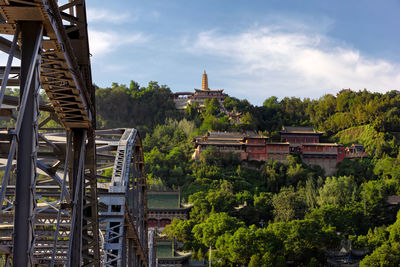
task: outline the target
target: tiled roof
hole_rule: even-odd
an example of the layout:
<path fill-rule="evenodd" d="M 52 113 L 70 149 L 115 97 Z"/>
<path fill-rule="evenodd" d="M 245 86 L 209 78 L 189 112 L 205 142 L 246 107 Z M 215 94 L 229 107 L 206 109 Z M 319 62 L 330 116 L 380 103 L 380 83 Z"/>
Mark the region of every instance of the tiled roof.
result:
<path fill-rule="evenodd" d="M 246 138 L 250 138 L 255 139 L 253 138 L 261 139 L 265 139 L 269 138 L 266 136 L 262 136 L 254 132 L 248 132 L 244 133 L 236 132 L 209 132 L 206 136 L 202 136 L 196 137 L 194 141 L 199 144 L 217 144 L 215 145 L 222 144 L 227 144 L 226 142 L 236 143 L 238 142 L 243 143 L 243 142 Z"/>
<path fill-rule="evenodd" d="M 324 132 L 320 132 L 315 130 L 311 127 L 299 127 L 283 126 L 283 129 L 279 132 L 284 133 L 302 134 L 321 134 Z"/>
<path fill-rule="evenodd" d="M 392 205 L 396 205 L 400 204 L 400 196 L 394 195 L 390 196 L 388 196 L 387 199 L 387 203 L 391 204 Z"/>
<path fill-rule="evenodd" d="M 209 140 L 205 141 L 197 141 L 196 144 L 201 145 L 222 145 L 239 146 L 245 144 L 245 143 L 238 141 L 219 140 L 212 140 L 208 141 Z"/>
<path fill-rule="evenodd" d="M 172 249 L 172 245 L 171 241 L 158 241 L 155 246 L 156 248 L 156 254 L 157 258 L 174 258 L 174 254 Z"/>
<path fill-rule="evenodd" d="M 147 204 L 149 209 L 178 209 L 182 207 L 180 207 L 179 198 L 179 193 L 177 192 L 147 192 Z"/>
<path fill-rule="evenodd" d="M 210 90 L 212 89 L 207 90 L 197 89 L 195 87 L 194 91 L 195 89 L 195 92 L 219 92 L 221 93 L 225 90 L 223 89 L 218 89 Z"/>
<path fill-rule="evenodd" d="M 245 137 L 246 135 L 245 133 L 237 132 L 226 132 L 211 131 L 210 133 L 209 131 L 207 135 L 209 138 L 214 137 Z"/>
<path fill-rule="evenodd" d="M 159 259 L 165 259 L 180 260 L 184 260 L 189 258 L 191 254 L 192 253 L 180 253 L 176 251 L 173 251 L 172 240 L 157 240 L 155 244 L 156 256 Z"/>

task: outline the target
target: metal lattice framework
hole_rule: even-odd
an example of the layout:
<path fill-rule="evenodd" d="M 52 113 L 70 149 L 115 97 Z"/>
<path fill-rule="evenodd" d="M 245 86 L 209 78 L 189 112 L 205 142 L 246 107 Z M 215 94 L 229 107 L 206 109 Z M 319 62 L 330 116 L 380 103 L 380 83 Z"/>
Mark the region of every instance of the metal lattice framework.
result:
<path fill-rule="evenodd" d="M 105 194 L 101 194 L 100 200 L 107 208 L 101 212 L 101 218 L 105 225 L 105 234 L 104 257 L 106 266 L 137 266 L 147 261 L 147 230 L 146 209 L 142 208 L 147 206 L 146 201 L 146 184 L 144 172 L 143 152 L 138 134 L 135 129 L 126 129 L 118 143 L 111 182 L 106 190 Z"/>
<path fill-rule="evenodd" d="M 54 0 L 0 0 L 0 34 L 12 36 L 12 40 L 0 36 L 0 50 L 8 54 L 7 65 L 0 68 L 1 81 L 0 96 L 0 116 L 6 116 L 15 121 L 8 128 L 0 129 L 0 169 L 1 173 L 0 208 L 0 266 L 147 266 L 147 221 L 143 156 L 139 135 L 135 129 L 95 130 L 95 96 L 92 86 L 88 43 L 85 0 L 58 1 Z M 20 98 L 5 95 L 7 86 L 20 86 Z M 61 129 L 42 129 L 52 119 L 63 125 Z M 51 104 L 40 103 L 39 89 L 44 90 Z M 47 118 L 39 118 L 42 112 L 48 113 Z M 15 58 L 19 60 L 20 65 L 13 63 Z"/>

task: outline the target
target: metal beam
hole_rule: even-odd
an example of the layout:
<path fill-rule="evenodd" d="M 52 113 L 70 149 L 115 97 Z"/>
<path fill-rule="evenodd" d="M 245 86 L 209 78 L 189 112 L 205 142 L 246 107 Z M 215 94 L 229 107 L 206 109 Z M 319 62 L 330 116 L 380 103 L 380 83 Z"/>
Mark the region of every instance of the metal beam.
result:
<path fill-rule="evenodd" d="M 44 6 L 49 13 L 52 14 L 52 18 L 50 21 L 55 32 L 58 40 L 60 44 L 62 44 L 65 50 L 64 55 L 69 68 L 73 79 L 81 96 L 81 102 L 87 110 L 89 119 L 91 124 L 94 115 L 95 109 L 94 105 L 91 101 L 91 97 L 87 87 L 83 78 L 76 60 L 75 54 L 72 48 L 71 42 L 65 31 L 61 16 L 56 2 L 52 0 L 43 0 Z"/>
<path fill-rule="evenodd" d="M 21 130 L 18 137 L 17 171 L 14 231 L 14 245 L 13 266 L 32 266 L 34 239 L 34 235 L 33 218 L 35 203 L 34 189 L 36 181 L 36 166 L 34 165 L 36 160 L 36 144 L 34 136 L 35 127 L 31 127 L 35 124 L 35 94 L 37 95 L 39 84 L 39 64 L 37 60 L 38 50 L 42 40 L 42 36 L 43 28 L 41 22 L 20 22 L 22 46 L 21 65 L 21 89 L 20 87 L 22 105 L 26 105 L 21 110 L 24 114 L 21 123 Z M 27 99 L 22 102 L 24 95 L 27 95 Z"/>
<path fill-rule="evenodd" d="M 57 216 L 57 221 L 54 239 L 54 242 L 52 256 L 51 260 L 50 267 L 54 267 L 55 259 L 56 255 L 58 238 L 60 226 L 61 210 L 62 210 L 61 205 L 61 204 L 64 200 L 62 191 L 63 192 L 64 188 L 66 188 L 66 181 L 68 170 L 68 162 L 70 157 L 71 143 L 72 142 L 71 137 L 71 131 L 69 131 L 67 135 L 67 145 L 66 154 L 65 158 L 66 160 L 64 168 L 64 174 L 61 187 L 60 200 L 60 205 Z"/>
<path fill-rule="evenodd" d="M 10 74 L 18 74 L 19 76 L 21 69 L 20 71 L 20 67 L 11 66 L 9 73 Z M 3 77 L 7 67 L 5 66 L 0 66 L 0 76 Z"/>
<path fill-rule="evenodd" d="M 84 168 L 86 136 L 86 131 L 83 129 L 72 129 L 72 142 L 73 149 L 71 154 L 72 158 L 70 160 L 71 164 L 70 182 L 70 188 L 72 188 L 71 196 L 73 197 L 72 205 L 73 205 L 71 222 L 72 221 L 71 227 L 69 249 L 67 261 L 67 267 L 81 266 L 82 262 L 82 225 L 83 213 L 82 215 L 83 207 L 83 192 Z"/>
<path fill-rule="evenodd" d="M 1 103 L 13 106 L 17 106 L 19 105 L 19 101 L 17 97 L 8 95 L 4 95 L 3 102 Z M 43 111 L 54 113 L 54 110 L 50 103 L 41 101 L 39 103 L 39 108 L 42 112 Z"/>
<path fill-rule="evenodd" d="M 0 36 L 0 50 L 8 54 L 10 51 L 10 47 L 11 49 L 12 42 L 5 38 Z M 21 51 L 18 46 L 13 55 L 15 57 L 19 59 L 21 59 Z"/>

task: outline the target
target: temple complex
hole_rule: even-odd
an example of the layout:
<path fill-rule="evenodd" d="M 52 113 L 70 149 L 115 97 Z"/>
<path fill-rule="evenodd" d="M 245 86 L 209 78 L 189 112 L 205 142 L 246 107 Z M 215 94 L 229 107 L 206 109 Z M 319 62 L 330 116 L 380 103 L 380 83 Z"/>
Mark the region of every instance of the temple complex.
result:
<path fill-rule="evenodd" d="M 270 142 L 266 136 L 261 136 L 254 132 L 241 133 L 235 132 L 210 132 L 206 135 L 197 137 L 193 140 L 195 148 L 192 158 L 196 160 L 200 160 L 200 154 L 209 147 L 214 147 L 221 153 L 235 153 L 241 161 L 267 161 L 271 159 L 284 162 L 289 154 L 299 155 L 306 164 L 319 166 L 325 170 L 326 175 L 331 175 L 336 172 L 337 164 L 345 158 L 361 158 L 369 156 L 362 145 L 353 145 L 345 149 L 340 144 L 334 143 L 320 143 L 320 136 L 324 133 L 315 130 L 310 127 L 286 127 L 284 126 L 280 132 L 281 136 L 281 142 Z"/>
<path fill-rule="evenodd" d="M 208 77 L 205 70 L 202 79 L 202 89 L 194 89 L 194 92 L 181 92 L 173 93 L 173 99 L 177 109 L 186 109 L 187 105 L 195 102 L 199 104 L 200 107 L 204 106 L 204 101 L 207 99 L 212 99 L 214 98 L 221 102 L 222 102 L 227 95 L 223 93 L 223 89 L 211 90 L 208 86 Z"/>

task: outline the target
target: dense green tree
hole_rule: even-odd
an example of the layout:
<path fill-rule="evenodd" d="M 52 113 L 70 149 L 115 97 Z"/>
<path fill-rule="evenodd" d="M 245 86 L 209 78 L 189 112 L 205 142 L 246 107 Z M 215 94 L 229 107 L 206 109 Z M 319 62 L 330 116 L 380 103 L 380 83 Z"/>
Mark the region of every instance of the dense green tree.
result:
<path fill-rule="evenodd" d="M 353 242 L 353 246 L 357 248 L 367 248 L 372 251 L 379 247 L 385 243 L 387 242 L 389 234 L 386 226 L 381 226 L 373 229 L 371 228 L 369 229 L 367 234 L 363 235 L 350 235 L 349 237 Z"/>
<path fill-rule="evenodd" d="M 392 212 L 388 211 L 386 202 L 387 196 L 396 194 L 399 190 L 399 186 L 397 181 L 393 180 L 388 180 L 380 179 L 366 182 L 361 185 L 361 189 L 360 193 L 361 203 L 365 215 L 369 216 L 374 226 L 380 225 L 384 223 L 388 224 L 393 222 L 395 219 Z"/>
<path fill-rule="evenodd" d="M 366 256 L 360 263 L 360 267 L 389 267 L 400 266 L 400 244 L 398 243 L 391 244 L 385 243 L 374 251 L 371 255 Z"/>
<path fill-rule="evenodd" d="M 217 253 L 218 257 L 227 264 L 236 264 L 252 266 L 258 262 L 263 266 L 283 266 L 281 265 L 272 265 L 278 263 L 282 260 L 278 256 L 277 251 L 278 252 L 281 246 L 280 240 L 276 237 L 272 231 L 264 229 L 257 229 L 254 225 L 249 227 L 239 227 L 233 234 L 227 233 L 218 238 L 216 245 Z"/>
<path fill-rule="evenodd" d="M 338 164 L 338 170 L 336 174 L 338 176 L 349 176 L 354 177 L 355 181 L 356 181 L 357 185 L 359 185 L 364 182 L 370 180 L 374 178 L 374 167 L 372 161 L 372 159 L 368 158 L 362 158 L 360 159 L 345 159 Z"/>
<path fill-rule="evenodd" d="M 211 210 L 211 208 L 210 204 L 206 199 L 207 194 L 203 191 L 200 191 L 193 194 L 189 196 L 189 202 L 193 205 L 190 213 L 190 217 L 195 220 L 199 222 L 205 220 L 208 216 Z"/>
<path fill-rule="evenodd" d="M 270 193 L 262 192 L 258 195 L 254 195 L 254 204 L 255 212 L 251 215 L 253 216 L 257 216 L 257 220 L 259 223 L 261 219 L 265 223 L 271 220 L 272 220 L 273 216 L 272 194 Z"/>
<path fill-rule="evenodd" d="M 205 105 L 205 110 L 204 114 L 207 116 L 215 116 L 219 114 L 220 112 L 220 105 L 217 99 L 216 98 L 212 98 L 211 100 L 206 99 L 204 103 Z"/>
<path fill-rule="evenodd" d="M 289 187 L 287 188 L 282 188 L 280 192 L 274 195 L 272 199 L 272 204 L 274 208 L 273 212 L 275 221 L 289 221 L 294 219 L 303 218 L 306 208 L 304 198 L 300 195 L 296 193 L 293 187 Z"/>
<path fill-rule="evenodd" d="M 314 257 L 319 258 L 321 261 L 324 257 L 324 249 L 336 247 L 339 240 L 334 227 L 322 227 L 316 220 L 294 220 L 287 222 L 282 222 L 270 224 L 268 227 L 282 243 L 283 245 L 282 251 L 287 261 L 293 261 L 296 265 L 309 262 Z"/>
<path fill-rule="evenodd" d="M 364 234 L 368 229 L 369 225 L 369 218 L 364 215 L 361 207 L 343 207 L 336 205 L 326 205 L 321 207 L 320 207 L 313 210 L 304 217 L 307 219 L 312 219 L 318 221 L 323 227 L 327 227 L 332 226 L 336 228 L 336 231 L 340 233 L 344 236 L 351 234 Z"/>
<path fill-rule="evenodd" d="M 322 206 L 329 204 L 342 206 L 349 205 L 353 201 L 354 201 L 357 196 L 357 185 L 352 177 L 343 176 L 341 177 L 327 177 L 323 186 L 319 190 L 318 204 Z"/>
<path fill-rule="evenodd" d="M 149 82 L 148 86 L 139 88 L 138 83 L 132 82 L 129 88 L 124 85 L 120 85 L 114 82 L 110 88 L 96 88 L 96 101 L 97 115 L 101 118 L 97 121 L 103 122 L 102 127 L 110 128 L 123 127 L 133 127 L 138 128 L 143 136 L 150 131 L 158 124 L 164 123 L 167 118 L 177 118 L 181 117 L 176 108 L 171 96 L 171 91 L 167 86 L 163 85 L 159 86 L 157 82 Z M 123 112 L 116 112 L 118 111 L 125 111 Z"/>
<path fill-rule="evenodd" d="M 306 182 L 304 189 L 304 192 L 305 202 L 308 207 L 312 209 L 316 207 L 318 194 L 316 183 L 315 183 L 313 178 L 311 177 L 309 177 Z"/>
<path fill-rule="evenodd" d="M 250 260 L 251 256 L 256 252 L 255 233 L 247 227 L 240 227 L 232 234 L 225 233 L 223 236 L 219 237 L 216 246 L 217 250 L 226 258 L 235 263 L 239 263 L 241 265 L 247 265 Z"/>
<path fill-rule="evenodd" d="M 222 212 L 223 213 L 211 213 L 207 219 L 203 222 L 194 226 L 193 230 L 192 230 L 194 238 L 205 246 L 210 248 L 210 246 L 214 248 L 218 238 L 219 237 L 224 234 L 232 233 L 238 228 L 243 225 L 239 220 L 235 218 L 230 216 L 226 213 Z"/>
<path fill-rule="evenodd" d="M 191 220 L 183 220 L 178 218 L 174 218 L 171 224 L 167 225 L 164 230 L 164 231 L 169 238 L 173 238 L 179 241 L 184 242 L 190 241 L 192 240 L 192 236 L 191 232 L 195 224 L 195 221 Z"/>

